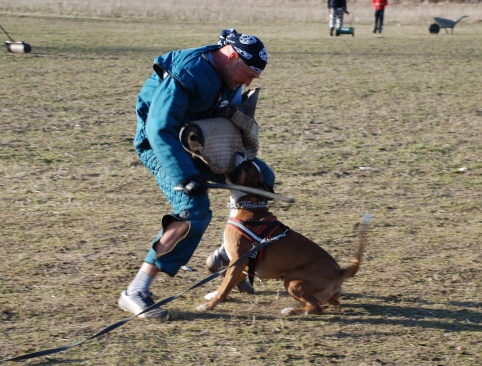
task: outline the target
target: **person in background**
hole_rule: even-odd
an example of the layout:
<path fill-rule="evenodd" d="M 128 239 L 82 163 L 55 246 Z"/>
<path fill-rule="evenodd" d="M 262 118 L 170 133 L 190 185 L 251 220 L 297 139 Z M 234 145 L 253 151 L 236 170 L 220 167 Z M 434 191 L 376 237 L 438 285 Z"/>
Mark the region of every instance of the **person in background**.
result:
<path fill-rule="evenodd" d="M 253 79 L 259 78 L 266 66 L 268 59 L 266 50 L 262 42 L 255 36 L 239 33 L 232 29 L 221 31 L 218 44 L 169 52 L 154 59 L 153 71 L 139 93 L 136 107 L 137 123 L 134 146 L 139 158 L 154 176 L 161 190 L 173 209 L 173 213 L 163 216 L 161 220 L 162 229 L 154 239 L 141 267 L 132 281 L 121 293 L 118 302 L 120 308 L 136 315 L 154 304 L 150 289 L 152 281 L 160 271 L 172 277 L 188 262 L 194 253 L 212 217 L 207 189 L 207 181 L 225 183 L 225 174 L 213 174 L 208 166 L 185 151 L 179 138 L 180 130 L 187 122 L 215 117 L 221 113 L 222 107 L 238 105 L 242 100 L 242 87 L 250 85 Z M 271 169 L 260 158 L 253 159 L 259 167 L 267 184 L 274 186 L 275 176 Z M 139 316 L 146 318 L 166 318 L 167 310 L 156 308 Z M 217 261 L 228 260 L 221 255 Z"/>
<path fill-rule="evenodd" d="M 345 13 L 348 14 L 350 13 L 347 10 L 346 0 L 328 0 L 329 16 L 330 37 L 333 36 L 335 28 L 337 25 L 337 19 L 338 21 L 338 27 L 336 28 L 341 28 L 343 25 L 343 18 Z"/>
<path fill-rule="evenodd" d="M 384 10 L 387 5 L 388 5 L 388 1 L 386 0 L 372 0 L 372 6 L 373 6 L 375 10 L 374 17 L 374 26 L 373 33 L 377 32 L 382 33 L 382 31 L 384 23 Z"/>

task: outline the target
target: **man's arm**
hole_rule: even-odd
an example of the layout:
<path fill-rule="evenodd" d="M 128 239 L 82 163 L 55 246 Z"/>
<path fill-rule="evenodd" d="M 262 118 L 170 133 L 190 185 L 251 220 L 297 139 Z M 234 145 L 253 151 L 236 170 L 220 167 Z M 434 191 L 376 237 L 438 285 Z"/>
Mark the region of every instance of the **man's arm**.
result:
<path fill-rule="evenodd" d="M 190 99 L 187 91 L 176 83 L 173 78 L 169 77 L 158 86 L 154 93 L 146 123 L 146 135 L 158 161 L 171 179 L 177 183 L 181 182 L 190 177 L 198 173 L 191 159 L 188 154 L 183 148 L 179 138 L 179 132 L 184 123 Z"/>

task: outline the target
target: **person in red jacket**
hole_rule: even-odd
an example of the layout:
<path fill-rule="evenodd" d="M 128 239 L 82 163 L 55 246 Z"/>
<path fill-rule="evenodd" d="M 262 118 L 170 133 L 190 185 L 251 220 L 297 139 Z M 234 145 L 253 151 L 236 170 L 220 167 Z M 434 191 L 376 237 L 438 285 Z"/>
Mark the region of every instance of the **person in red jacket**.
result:
<path fill-rule="evenodd" d="M 384 8 L 388 5 L 388 1 L 386 0 L 372 0 L 372 5 L 375 9 L 374 19 L 374 28 L 373 33 L 377 32 L 382 33 L 383 26 L 384 22 Z"/>

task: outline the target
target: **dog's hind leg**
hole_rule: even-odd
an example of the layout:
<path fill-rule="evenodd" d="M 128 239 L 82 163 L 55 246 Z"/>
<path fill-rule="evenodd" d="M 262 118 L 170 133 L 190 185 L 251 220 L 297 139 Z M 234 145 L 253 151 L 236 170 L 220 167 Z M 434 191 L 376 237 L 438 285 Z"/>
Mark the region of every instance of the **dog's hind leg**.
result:
<path fill-rule="evenodd" d="M 312 283 L 304 281 L 296 280 L 298 281 L 289 281 L 285 280 L 285 287 L 288 293 L 294 298 L 305 306 L 298 308 L 285 308 L 280 312 L 284 315 L 314 314 L 322 314 L 323 311 L 315 292 Z"/>
<path fill-rule="evenodd" d="M 339 311 L 341 309 L 341 305 L 339 301 L 339 299 L 341 292 L 341 288 L 337 288 L 332 295 L 327 301 L 328 304 L 337 307 Z"/>

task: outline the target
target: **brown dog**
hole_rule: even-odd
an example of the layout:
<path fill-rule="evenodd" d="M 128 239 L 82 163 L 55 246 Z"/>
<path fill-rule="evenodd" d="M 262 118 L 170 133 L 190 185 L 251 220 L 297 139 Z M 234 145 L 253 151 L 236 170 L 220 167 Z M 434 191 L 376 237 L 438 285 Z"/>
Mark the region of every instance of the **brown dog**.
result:
<path fill-rule="evenodd" d="M 370 219 L 367 215 L 362 222 L 360 230 L 358 249 L 352 264 L 345 268 L 340 268 L 335 259 L 317 244 L 293 230 L 288 230 L 285 236 L 281 236 L 286 230 L 285 226 L 274 227 L 269 236 L 273 238 L 281 234 L 278 240 L 274 240 L 264 247 L 263 259 L 258 259 L 255 268 L 255 275 L 261 279 L 282 279 L 288 293 L 304 306 L 297 308 L 286 308 L 280 312 L 285 315 L 308 314 L 322 314 L 322 304 L 340 305 L 338 299 L 341 292 L 341 285 L 346 279 L 355 275 L 359 269 L 365 245 L 366 232 Z M 266 199 L 260 196 L 236 192 L 231 192 L 232 202 L 234 196 L 234 209 L 231 215 L 238 222 L 259 222 L 267 224 L 276 219 L 265 204 Z M 232 288 L 246 276 L 245 269 L 248 264 L 247 260 L 228 269 L 222 283 L 216 292 L 211 294 L 211 301 L 198 307 L 199 311 L 211 310 L 219 303 L 225 301 Z M 225 243 L 227 252 L 230 258 L 230 265 L 242 256 L 252 249 L 252 241 L 243 235 L 238 228 L 228 225 L 225 232 Z M 244 161 L 237 168 L 233 174 L 229 175 L 229 179 L 232 183 L 257 188 L 265 188 L 260 171 L 252 161 Z"/>

